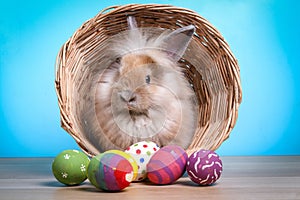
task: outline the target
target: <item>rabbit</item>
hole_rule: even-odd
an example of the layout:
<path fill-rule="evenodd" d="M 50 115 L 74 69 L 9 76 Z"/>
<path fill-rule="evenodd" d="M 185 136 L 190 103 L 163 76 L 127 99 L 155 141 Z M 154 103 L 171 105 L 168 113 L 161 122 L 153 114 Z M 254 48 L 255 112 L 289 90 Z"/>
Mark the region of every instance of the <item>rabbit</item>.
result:
<path fill-rule="evenodd" d="M 113 40 L 107 51 L 114 58 L 110 65 L 101 74 L 96 87 L 95 102 L 95 110 L 97 117 L 98 128 L 96 128 L 94 139 L 99 145 L 100 151 L 104 151 L 110 149 L 125 149 L 134 143 L 141 141 L 152 141 L 162 147 L 171 144 L 176 144 L 186 149 L 192 142 L 196 127 L 197 121 L 197 106 L 195 106 L 195 95 L 182 70 L 178 63 L 185 52 L 190 42 L 195 31 L 195 27 L 191 25 L 180 28 L 173 31 L 162 31 L 158 34 L 150 33 L 149 29 L 142 29 L 137 27 L 137 23 L 134 17 L 130 16 L 127 18 L 128 26 L 128 31 Z"/>

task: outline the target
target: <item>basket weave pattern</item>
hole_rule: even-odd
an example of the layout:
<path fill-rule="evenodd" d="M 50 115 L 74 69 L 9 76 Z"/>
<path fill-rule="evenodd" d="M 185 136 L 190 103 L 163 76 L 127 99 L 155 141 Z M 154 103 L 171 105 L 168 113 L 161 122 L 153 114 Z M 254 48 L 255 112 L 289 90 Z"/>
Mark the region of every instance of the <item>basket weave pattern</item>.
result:
<path fill-rule="evenodd" d="M 191 46 L 186 53 L 185 57 L 179 61 L 184 70 L 186 77 L 193 87 L 198 101 L 198 124 L 193 141 L 187 150 L 188 154 L 200 148 L 216 150 L 226 138 L 227 139 L 236 122 L 238 114 L 238 109 L 242 99 L 242 93 L 238 63 L 221 34 L 206 20 L 198 14 L 190 10 L 166 5 L 151 4 L 151 5 L 133 4 L 129 5 L 110 7 L 101 12 L 93 18 L 84 23 L 61 48 L 57 57 L 56 64 L 56 76 L 55 83 L 61 117 L 61 125 L 76 141 L 81 148 L 89 155 L 93 156 L 99 152 L 84 134 L 83 128 L 89 123 L 80 118 L 80 112 L 78 109 L 84 108 L 85 101 L 90 101 L 91 95 L 84 95 L 89 89 L 93 83 L 93 74 L 97 73 L 94 66 L 97 65 L 97 55 L 105 50 L 105 42 L 108 38 L 121 32 L 127 29 L 127 16 L 132 15 L 137 19 L 139 27 L 157 27 L 169 29 L 174 29 L 192 24 L 196 27 L 196 32 L 193 37 Z M 90 80 L 89 84 L 86 80 Z"/>

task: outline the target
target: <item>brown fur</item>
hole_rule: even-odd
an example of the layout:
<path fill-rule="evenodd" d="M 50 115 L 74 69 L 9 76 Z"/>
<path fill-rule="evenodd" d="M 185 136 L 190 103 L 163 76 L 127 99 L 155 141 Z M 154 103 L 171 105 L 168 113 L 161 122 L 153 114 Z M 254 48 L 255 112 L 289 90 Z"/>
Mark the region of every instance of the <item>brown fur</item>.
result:
<path fill-rule="evenodd" d="M 173 143 L 181 146 L 187 148 L 193 136 L 195 125 L 195 113 L 192 99 L 193 93 L 189 85 L 179 67 L 174 63 L 169 62 L 167 58 L 157 57 L 156 52 L 153 52 L 148 55 L 141 54 L 129 54 L 123 57 L 121 61 L 121 67 L 113 72 L 109 68 L 103 73 L 101 79 L 104 79 L 114 73 L 118 75 L 115 83 L 111 82 L 111 87 L 107 85 L 107 81 L 99 81 L 96 97 L 96 111 L 99 124 L 105 137 L 110 143 L 106 142 L 102 145 L 104 149 L 111 148 L 119 148 L 124 149 L 135 142 L 146 140 L 152 141 L 162 146 Z M 126 90 L 131 90 L 136 96 L 136 106 L 129 106 L 120 97 L 120 92 Z M 147 74 L 151 74 L 151 84 L 146 84 L 143 79 Z M 168 64 L 167 68 L 158 64 L 159 62 Z"/>
<path fill-rule="evenodd" d="M 100 75 L 97 85 L 95 85 L 95 105 L 94 110 L 96 115 L 91 114 L 92 110 L 86 114 L 92 122 L 89 126 L 89 138 L 100 152 L 109 149 L 124 149 L 136 142 L 145 140 L 152 141 L 161 146 L 172 144 L 176 144 L 186 148 L 189 146 L 193 138 L 196 127 L 197 113 L 194 97 L 194 93 L 191 88 L 181 69 L 177 64 L 177 61 L 170 57 L 167 53 L 163 52 L 159 46 L 163 44 L 164 38 L 164 34 L 160 35 L 157 40 L 148 38 L 146 33 L 141 33 L 134 28 L 127 38 L 123 36 L 116 41 L 107 52 L 110 52 L 112 58 L 121 57 L 120 62 L 112 62 Z"/>
<path fill-rule="evenodd" d="M 122 58 L 121 63 L 122 67 L 120 71 L 121 75 L 121 76 L 134 69 L 137 67 L 145 65 L 153 64 L 154 62 L 154 60 L 150 57 L 147 55 L 141 55 L 137 56 L 134 54 L 129 54 L 127 55 L 126 55 Z"/>

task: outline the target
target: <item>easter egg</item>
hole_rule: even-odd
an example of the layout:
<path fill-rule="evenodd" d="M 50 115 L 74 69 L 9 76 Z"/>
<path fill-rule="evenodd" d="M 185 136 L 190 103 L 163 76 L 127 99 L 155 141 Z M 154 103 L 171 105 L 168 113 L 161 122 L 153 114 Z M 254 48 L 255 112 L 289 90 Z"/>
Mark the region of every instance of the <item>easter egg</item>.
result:
<path fill-rule="evenodd" d="M 156 152 L 151 158 L 147 166 L 147 176 L 152 183 L 159 184 L 170 184 L 174 182 L 182 176 L 185 170 L 186 163 L 188 158 L 188 156 L 184 149 L 179 146 L 173 145 L 170 145 L 163 147 Z"/>
<path fill-rule="evenodd" d="M 135 180 L 137 178 L 138 174 L 138 166 L 136 160 L 129 154 L 125 152 L 118 150 L 109 150 L 105 152 L 108 153 L 114 153 L 118 154 L 122 156 L 128 160 L 132 166 L 133 170 L 133 178 L 131 179 Z"/>
<path fill-rule="evenodd" d="M 66 185 L 77 185 L 81 183 L 87 179 L 87 173 L 86 173 L 89 162 L 89 159 L 87 155 L 82 152 L 75 150 L 65 150 L 56 156 L 52 164 L 52 170 L 53 174 L 58 181 Z"/>
<path fill-rule="evenodd" d="M 220 178 L 222 171 L 222 162 L 220 158 L 214 151 L 208 150 L 203 150 L 203 149 L 193 153 L 188 159 L 186 168 L 189 178 L 194 182 L 200 185 L 210 185 L 214 183 Z"/>
<path fill-rule="evenodd" d="M 129 160 L 122 156 L 122 151 L 115 150 L 115 152 L 105 152 L 94 157 L 91 160 L 87 170 L 88 172 L 88 178 L 92 185 L 93 185 L 97 188 L 107 191 L 119 191 L 129 186 L 133 178 L 133 172 L 134 170 L 132 165 Z"/>
<path fill-rule="evenodd" d="M 149 141 L 140 141 L 142 142 L 138 142 L 132 145 L 125 150 L 125 152 L 131 155 L 135 160 L 138 166 L 138 171 L 137 175 L 134 179 L 133 181 L 141 181 L 147 178 L 147 174 L 146 167 L 150 159 L 155 152 L 160 149 L 158 145 L 153 142 Z"/>
<path fill-rule="evenodd" d="M 97 183 L 96 176 L 98 176 L 99 171 L 100 159 L 102 156 L 102 154 L 97 154 L 99 155 L 95 156 L 91 159 L 87 169 L 87 177 L 91 184 L 98 188 L 100 188 L 99 184 Z"/>

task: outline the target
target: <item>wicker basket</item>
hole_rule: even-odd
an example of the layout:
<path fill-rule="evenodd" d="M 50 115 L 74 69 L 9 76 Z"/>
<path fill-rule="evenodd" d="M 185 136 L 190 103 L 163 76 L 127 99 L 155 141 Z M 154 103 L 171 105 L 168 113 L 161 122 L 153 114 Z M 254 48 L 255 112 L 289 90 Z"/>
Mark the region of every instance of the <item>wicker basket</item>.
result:
<path fill-rule="evenodd" d="M 198 114 L 199 122 L 192 142 L 187 150 L 188 154 L 200 148 L 216 150 L 226 138 L 227 139 L 236 122 L 238 114 L 238 110 L 242 97 L 239 69 L 238 63 L 221 34 L 206 20 L 198 14 L 190 10 L 166 5 L 161 5 L 153 4 L 149 5 L 131 4 L 133 5 L 116 6 L 107 8 L 91 19 L 84 23 L 62 47 L 59 52 L 56 62 L 56 76 L 55 83 L 61 117 L 61 126 L 73 137 L 84 152 L 91 156 L 98 154 L 99 150 L 86 138 L 82 130 L 87 122 L 79 118 L 80 113 L 78 109 L 81 109 L 84 105 L 85 101 L 90 101 L 89 96 L 84 95 L 84 91 L 88 91 L 91 84 L 85 80 L 93 80 L 89 77 L 94 73 L 93 68 L 97 60 L 96 56 L 103 51 L 103 44 L 107 38 L 117 34 L 122 31 L 127 29 L 127 15 L 136 16 L 139 27 L 157 27 L 171 29 L 175 29 L 187 25 L 193 24 L 196 28 L 196 32 L 193 37 L 192 42 L 198 46 L 194 49 L 190 46 L 189 53 L 179 62 L 185 71 L 186 77 L 193 86 L 198 102 Z"/>

